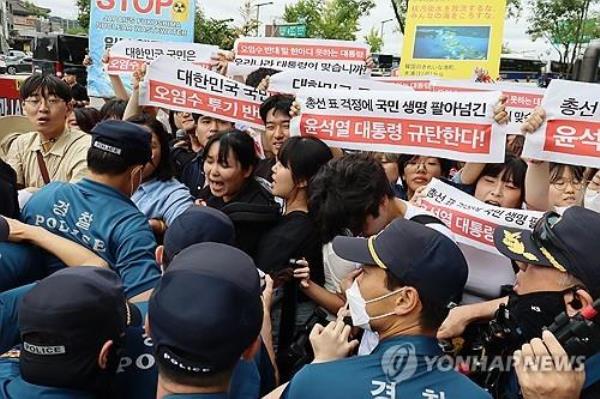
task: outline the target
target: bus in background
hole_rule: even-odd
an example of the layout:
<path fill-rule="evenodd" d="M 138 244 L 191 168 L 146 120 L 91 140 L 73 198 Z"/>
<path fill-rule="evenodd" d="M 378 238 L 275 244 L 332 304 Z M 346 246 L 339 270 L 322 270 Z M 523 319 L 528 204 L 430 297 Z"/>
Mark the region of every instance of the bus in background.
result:
<path fill-rule="evenodd" d="M 500 78 L 505 81 L 511 81 L 533 83 L 537 83 L 540 78 L 545 71 L 546 63 L 538 59 L 525 57 L 517 54 L 507 54 L 501 56 L 500 65 Z"/>
<path fill-rule="evenodd" d="M 372 72 L 372 76 L 379 77 L 387 77 L 392 76 L 392 71 L 398 68 L 400 64 L 400 57 L 394 56 L 395 55 L 373 53 L 372 56 L 375 66 Z"/>
<path fill-rule="evenodd" d="M 84 36 L 69 35 L 63 34 L 51 34 L 35 38 L 33 49 L 33 71 L 41 73 L 52 74 L 62 78 L 65 69 L 75 68 L 81 72 L 78 75 L 78 80 L 85 85 L 86 68 L 83 65 L 83 61 L 87 53 L 88 47 L 88 38 Z"/>

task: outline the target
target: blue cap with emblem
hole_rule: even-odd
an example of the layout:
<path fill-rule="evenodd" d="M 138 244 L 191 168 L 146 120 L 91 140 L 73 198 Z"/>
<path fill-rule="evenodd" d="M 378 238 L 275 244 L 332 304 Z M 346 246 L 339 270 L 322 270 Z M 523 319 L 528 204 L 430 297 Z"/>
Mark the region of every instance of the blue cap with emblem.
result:
<path fill-rule="evenodd" d="M 190 246 L 176 255 L 150 298 L 148 312 L 150 330 L 158 361 L 175 371 L 193 375 L 209 375 L 232 368 L 245 350 L 258 338 L 262 324 L 263 312 L 259 275 L 252 259 L 241 250 L 219 243 L 203 243 Z"/>
<path fill-rule="evenodd" d="M 152 155 L 151 146 L 151 135 L 148 130 L 141 126 L 130 122 L 114 120 L 107 120 L 96 125 L 91 131 L 92 137 L 92 148 L 123 158 L 129 165 L 142 165 L 150 161 Z"/>
<path fill-rule="evenodd" d="M 376 235 L 366 238 L 337 236 L 333 242 L 333 250 L 341 258 L 366 265 L 377 266 L 388 271 L 402 283 L 416 288 L 422 296 L 430 301 L 441 305 L 458 304 L 461 299 L 468 275 L 468 269 L 466 261 L 461 251 L 455 243 L 445 235 L 431 228 L 416 222 L 401 218 L 397 218 L 382 231 Z"/>
<path fill-rule="evenodd" d="M 546 213 L 536 224 L 533 231 L 529 230 L 499 227 L 495 230 L 494 241 L 496 248 L 504 255 L 512 260 L 540 266 L 552 267 L 562 272 L 566 272 L 581 280 L 593 298 L 600 298 L 600 247 L 597 242 L 600 235 L 600 214 L 591 210 L 576 206 L 572 206 L 564 211 L 562 216 L 555 212 Z"/>

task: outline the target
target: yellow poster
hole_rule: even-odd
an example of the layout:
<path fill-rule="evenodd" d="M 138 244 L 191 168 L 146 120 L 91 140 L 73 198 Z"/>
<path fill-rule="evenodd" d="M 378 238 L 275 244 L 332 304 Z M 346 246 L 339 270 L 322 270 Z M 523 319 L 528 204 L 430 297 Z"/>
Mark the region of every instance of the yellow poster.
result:
<path fill-rule="evenodd" d="M 448 79 L 470 79 L 474 74 L 474 68 L 479 67 L 487 69 L 493 78 L 497 78 L 499 74 L 500 58 L 503 40 L 506 0 L 409 0 L 403 48 L 399 73 L 402 77 L 435 76 Z"/>

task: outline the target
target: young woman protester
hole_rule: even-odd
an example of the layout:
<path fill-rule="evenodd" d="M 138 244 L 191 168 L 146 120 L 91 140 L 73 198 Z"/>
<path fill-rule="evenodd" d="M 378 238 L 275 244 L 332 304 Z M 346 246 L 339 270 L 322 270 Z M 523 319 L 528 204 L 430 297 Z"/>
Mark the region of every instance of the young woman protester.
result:
<path fill-rule="evenodd" d="M 173 178 L 173 171 L 168 143 L 169 137 L 162 124 L 150 115 L 143 113 L 128 119 L 128 121 L 145 127 L 152 133 L 152 158 L 144 167 L 142 178 L 142 183 L 133 195 L 131 199 L 142 212 L 146 215 L 155 234 L 160 237 L 164 234 L 168 226 L 183 212 L 193 205 L 193 199 L 188 190 L 183 184 Z"/>
<path fill-rule="evenodd" d="M 265 234 L 260 241 L 255 259 L 257 266 L 271 275 L 276 285 L 281 288 L 276 296 L 276 303 L 272 312 L 274 336 L 278 345 L 278 361 L 281 373 L 284 378 L 289 378 L 294 370 L 294 357 L 290 352 L 290 346 L 294 337 L 305 328 L 307 322 L 318 305 L 302 292 L 294 278 L 308 267 L 314 283 L 320 285 L 324 283 L 323 267 L 321 251 L 322 246 L 317 229 L 308 212 L 308 190 L 311 179 L 323 165 L 332 159 L 332 152 L 326 144 L 315 138 L 292 137 L 286 140 L 278 152 L 277 161 L 272 169 L 272 193 L 284 201 L 283 215 L 276 225 Z"/>
<path fill-rule="evenodd" d="M 216 134 L 210 137 L 204 149 L 204 162 L 203 166 L 207 184 L 199 193 L 199 200 L 208 206 L 221 210 L 231 218 L 236 228 L 236 245 L 251 256 L 255 257 L 258 244 L 261 238 L 274 224 L 278 220 L 280 213 L 272 195 L 254 178 L 254 172 L 258 161 L 253 140 L 247 133 L 234 129 L 227 132 Z"/>

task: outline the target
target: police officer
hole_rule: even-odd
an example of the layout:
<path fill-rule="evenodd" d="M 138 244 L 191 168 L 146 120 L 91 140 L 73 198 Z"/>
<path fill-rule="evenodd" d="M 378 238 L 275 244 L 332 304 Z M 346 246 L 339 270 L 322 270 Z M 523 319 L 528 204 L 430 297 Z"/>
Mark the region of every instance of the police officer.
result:
<path fill-rule="evenodd" d="M 156 360 L 159 372 L 157 398 L 226 398 L 233 370 L 240 359 L 252 359 L 259 349 L 260 343 L 259 336 L 263 320 L 263 308 L 259 276 L 251 258 L 238 249 L 218 243 L 205 243 L 194 245 L 181 252 L 171 262 L 167 271 L 156 288 L 149 302 L 147 325 L 155 347 Z"/>
<path fill-rule="evenodd" d="M 6 357 L 0 360 L 0 397 L 21 399 L 45 397 L 62 398 L 83 398 L 114 397 L 113 384 L 123 336 L 128 323 L 141 323 L 138 311 L 126 303 L 126 298 L 118 275 L 107 269 L 91 267 L 75 267 L 61 270 L 39 282 L 24 296 L 19 309 L 19 325 L 22 347 L 19 357 Z"/>
<path fill-rule="evenodd" d="M 339 320 L 324 327 L 317 325 L 310 335 L 315 354 L 315 362 L 302 368 L 291 381 L 282 397 L 289 398 L 402 398 L 484 398 L 490 396 L 464 376 L 449 368 L 436 367 L 442 353 L 435 338 L 436 331 L 447 313 L 450 305 L 460 301 L 468 273 L 467 264 L 460 250 L 453 241 L 435 230 L 405 219 L 396 219 L 378 235 L 367 238 L 335 237 L 332 249 L 342 258 L 362 264 L 362 272 L 345 292 L 353 325 L 379 333 L 380 342 L 370 355 L 336 361 L 353 350 L 357 343 L 347 343 L 350 328 Z"/>
<path fill-rule="evenodd" d="M 151 134 L 142 127 L 128 122 L 110 120 L 99 124 L 92 130 L 92 145 L 87 154 L 87 160 L 90 176 L 76 183 L 52 183 L 35 194 L 23 209 L 23 218 L 26 223 L 40 226 L 91 249 L 108 262 L 110 266 L 122 278 L 127 296 L 134 297 L 152 289 L 160 277 L 160 271 L 154 259 L 156 243 L 147 219 L 129 199 L 141 182 L 144 165 L 151 159 Z M 50 265 L 50 272 L 61 265 Z"/>

